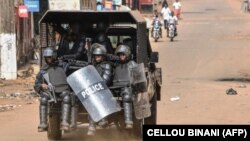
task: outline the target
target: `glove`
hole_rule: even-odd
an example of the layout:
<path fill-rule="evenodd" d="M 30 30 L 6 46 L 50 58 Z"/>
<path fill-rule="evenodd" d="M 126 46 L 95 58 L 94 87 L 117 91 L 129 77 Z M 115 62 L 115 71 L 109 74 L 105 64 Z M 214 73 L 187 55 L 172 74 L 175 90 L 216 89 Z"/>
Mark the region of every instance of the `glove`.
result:
<path fill-rule="evenodd" d="M 48 87 L 49 91 L 54 91 L 54 86 L 50 83 L 49 82 Z"/>
<path fill-rule="evenodd" d="M 78 61 L 74 59 L 70 59 L 69 62 L 69 64 L 73 65 L 77 65 L 79 62 Z"/>
<path fill-rule="evenodd" d="M 50 98 L 49 94 L 45 92 L 41 92 L 40 95 L 40 97 Z"/>

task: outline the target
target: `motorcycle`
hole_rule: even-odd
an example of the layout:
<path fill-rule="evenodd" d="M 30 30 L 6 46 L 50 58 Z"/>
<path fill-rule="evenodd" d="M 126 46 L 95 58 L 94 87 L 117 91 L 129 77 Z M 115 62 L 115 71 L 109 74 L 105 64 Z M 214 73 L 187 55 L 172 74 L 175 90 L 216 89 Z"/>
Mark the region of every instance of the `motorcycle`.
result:
<path fill-rule="evenodd" d="M 168 32 L 168 38 L 169 36 L 171 43 L 176 35 L 175 30 L 175 25 L 173 24 L 169 24 L 168 27 L 169 31 Z"/>
<path fill-rule="evenodd" d="M 157 42 L 160 37 L 160 32 L 161 26 L 159 21 L 155 21 L 153 25 L 153 29 L 151 30 L 153 30 L 152 35 L 153 33 L 152 37 L 153 37 L 155 42 Z"/>

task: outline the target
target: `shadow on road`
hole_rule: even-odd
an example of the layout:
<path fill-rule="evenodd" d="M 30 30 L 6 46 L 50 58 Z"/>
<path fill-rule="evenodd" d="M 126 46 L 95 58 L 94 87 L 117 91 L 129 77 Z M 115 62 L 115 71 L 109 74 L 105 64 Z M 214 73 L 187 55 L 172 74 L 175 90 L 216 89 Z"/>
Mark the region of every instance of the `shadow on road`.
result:
<path fill-rule="evenodd" d="M 95 135 L 93 136 L 87 136 L 87 127 L 85 126 L 80 126 L 76 131 L 68 133 L 64 133 L 62 139 L 64 141 L 100 141 L 136 141 L 141 141 L 141 140 L 135 137 L 129 132 L 125 130 L 119 130 L 115 128 L 107 129 L 99 129 L 97 130 Z"/>
<path fill-rule="evenodd" d="M 250 78 L 222 78 L 215 80 L 218 81 L 230 82 L 234 81 L 235 82 L 250 82 Z"/>

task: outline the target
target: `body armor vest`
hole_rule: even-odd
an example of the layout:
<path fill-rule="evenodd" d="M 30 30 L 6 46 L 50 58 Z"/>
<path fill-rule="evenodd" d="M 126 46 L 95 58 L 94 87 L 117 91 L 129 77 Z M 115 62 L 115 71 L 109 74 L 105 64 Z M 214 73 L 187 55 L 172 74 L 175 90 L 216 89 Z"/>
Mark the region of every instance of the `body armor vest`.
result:
<path fill-rule="evenodd" d="M 58 67 L 50 67 L 47 71 L 49 75 L 49 77 L 51 84 L 55 87 L 55 91 L 56 93 L 60 93 L 64 91 L 65 90 L 69 89 L 69 87 L 66 80 L 66 75 L 62 68 Z"/>
<path fill-rule="evenodd" d="M 120 64 L 116 67 L 114 72 L 115 76 L 114 74 L 113 85 L 116 86 L 129 86 L 130 84 L 129 68 L 129 67 L 133 67 L 136 63 L 133 61 L 129 61 L 128 63 Z"/>

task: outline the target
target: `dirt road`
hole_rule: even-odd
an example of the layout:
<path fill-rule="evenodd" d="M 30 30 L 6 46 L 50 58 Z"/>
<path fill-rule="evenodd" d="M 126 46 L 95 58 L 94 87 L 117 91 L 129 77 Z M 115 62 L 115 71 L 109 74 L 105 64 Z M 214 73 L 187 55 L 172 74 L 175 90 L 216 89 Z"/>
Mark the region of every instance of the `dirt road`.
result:
<path fill-rule="evenodd" d="M 171 42 L 165 37 L 156 43 L 152 42 L 154 49 L 160 52 L 160 59 L 158 66 L 163 68 L 162 100 L 158 104 L 158 124 L 250 124 L 250 106 L 249 102 L 250 96 L 250 66 L 250 54 L 249 50 L 250 42 L 250 26 L 249 15 L 240 12 L 240 0 L 183 0 L 182 18 L 179 22 L 178 29 L 179 34 L 175 41 Z M 47 141 L 46 133 L 37 133 L 38 117 L 38 102 L 34 98 L 31 103 L 10 99 L 6 101 L 5 99 L 0 99 L 0 104 L 11 102 L 23 105 L 11 111 L 0 112 L 0 141 Z M 99 141 L 114 140 L 124 141 L 131 139 L 126 135 L 118 135 L 112 128 L 109 132 L 101 133 L 93 139 Z M 63 140 L 78 141 L 88 141 L 94 138 L 85 138 L 86 128 L 81 127 L 77 133 L 65 134 Z M 226 90 L 230 88 L 234 89 L 239 93 L 236 95 L 227 95 Z M 177 96 L 181 99 L 171 102 L 170 98 Z M 12 86 L 11 90 L 16 91 L 19 86 Z"/>
<path fill-rule="evenodd" d="M 201 1 L 197 0 L 191 0 L 187 1 L 183 1 L 183 9 L 182 20 L 179 21 L 178 29 L 179 35 L 174 42 L 170 42 L 169 39 L 164 38 L 159 42 L 154 44 L 160 53 L 160 61 L 159 66 L 163 67 L 163 80 L 162 101 L 158 103 L 159 109 L 158 124 L 165 124 L 233 124 L 240 123 L 245 124 L 250 122 L 249 106 L 249 76 L 250 70 L 249 65 L 250 61 L 249 59 L 250 55 L 249 48 L 250 44 L 249 39 L 250 39 L 249 28 L 250 28 L 249 15 L 241 13 L 240 8 L 240 1 L 236 0 L 205 0 Z M 235 89 L 239 95 L 227 95 L 226 90 L 230 88 Z M 170 101 L 170 97 L 178 96 L 181 99 L 177 101 Z"/>

